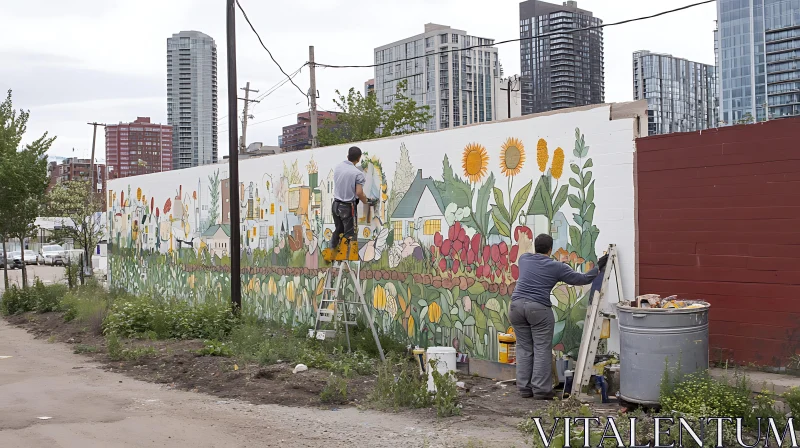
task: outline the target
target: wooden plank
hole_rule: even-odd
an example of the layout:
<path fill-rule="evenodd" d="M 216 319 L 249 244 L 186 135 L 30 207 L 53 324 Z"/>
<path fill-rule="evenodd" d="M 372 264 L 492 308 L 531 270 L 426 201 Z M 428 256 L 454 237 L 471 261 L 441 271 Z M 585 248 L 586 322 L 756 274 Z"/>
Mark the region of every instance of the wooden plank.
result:
<path fill-rule="evenodd" d="M 697 254 L 704 255 L 717 255 L 740 256 L 748 256 L 753 254 L 750 249 L 752 246 L 747 244 L 733 243 L 697 243 L 696 248 Z"/>
<path fill-rule="evenodd" d="M 778 161 L 795 161 L 800 160 L 800 154 L 795 147 L 788 147 L 770 151 L 752 151 L 745 153 L 739 153 L 721 156 L 703 156 L 692 158 L 677 158 L 665 160 L 648 161 L 646 157 L 642 159 L 637 159 L 637 165 L 639 172 L 656 171 L 696 167 L 708 167 L 738 165 L 752 164 L 756 163 Z"/>
<path fill-rule="evenodd" d="M 754 270 L 773 271 L 792 272 L 800 278 L 800 264 L 796 258 L 762 257 L 753 257 L 747 259 L 747 268 Z"/>
<path fill-rule="evenodd" d="M 469 356 L 469 371 L 471 375 L 477 375 L 481 377 L 488 378 L 499 381 L 504 381 L 514 379 L 516 378 L 516 365 L 477 359 Z"/>
<path fill-rule="evenodd" d="M 708 167 L 690 167 L 677 169 L 653 170 L 644 173 L 638 170 L 638 160 L 641 156 L 637 156 L 637 172 L 642 180 L 643 186 L 648 188 L 663 185 L 667 186 L 680 185 L 682 181 L 700 179 L 726 179 L 731 178 L 746 179 L 750 176 L 767 175 L 796 174 L 800 168 L 800 161 L 772 161 L 759 163 L 739 165 Z"/>
<path fill-rule="evenodd" d="M 697 266 L 697 256 L 692 254 L 676 254 L 664 253 L 660 254 L 654 253 L 640 253 L 639 258 L 639 266 L 657 266 L 661 265 L 684 266 Z"/>
<path fill-rule="evenodd" d="M 714 334 L 731 335 L 756 339 L 779 341 L 785 341 L 789 339 L 790 335 L 790 330 L 786 327 L 739 322 L 718 321 L 714 320 L 711 324 Z"/>
<path fill-rule="evenodd" d="M 734 176 L 711 176 L 707 174 L 698 177 L 695 171 L 677 170 L 670 171 L 648 172 L 644 177 L 643 181 L 638 187 L 642 189 L 657 189 L 679 187 L 693 187 L 723 185 L 757 185 L 767 183 L 774 183 L 793 182 L 800 181 L 800 172 L 787 172 L 763 174 L 753 174 Z"/>
<path fill-rule="evenodd" d="M 666 295 L 676 294 L 683 295 L 690 295 L 698 297 L 706 297 L 714 295 L 755 298 L 760 299 L 768 297 L 777 298 L 789 298 L 800 297 L 800 286 L 794 285 L 730 282 L 708 281 L 694 281 L 648 278 L 641 275 L 640 282 L 640 294 L 655 293 Z"/>
<path fill-rule="evenodd" d="M 695 252 L 696 243 L 686 243 L 680 242 L 672 243 L 650 242 L 640 242 L 640 254 L 647 253 L 667 253 L 690 254 L 696 253 Z"/>
<path fill-rule="evenodd" d="M 791 271 L 762 271 L 747 269 L 741 269 L 714 267 L 692 266 L 654 266 L 640 265 L 640 278 L 691 281 L 707 281 L 763 284 L 765 288 L 777 285 L 800 285 L 800 275 Z"/>
<path fill-rule="evenodd" d="M 699 196 L 695 197 L 650 199 L 646 201 L 640 199 L 637 203 L 651 209 L 659 209 L 663 210 L 676 209 L 680 209 L 685 210 L 699 208 L 703 209 L 714 208 L 727 208 L 739 206 L 743 207 L 758 206 L 767 207 L 800 206 L 800 195 L 787 192 L 786 194 L 778 195 L 764 195 L 756 194 L 747 196 L 731 197 L 703 197 Z"/>
<path fill-rule="evenodd" d="M 720 220 L 723 218 L 726 220 L 756 220 L 787 219 L 800 219 L 800 206 L 788 207 L 739 207 L 718 207 L 702 209 L 676 209 L 664 210 L 646 207 L 639 210 L 638 215 L 640 221 L 647 222 L 651 220 L 672 219 L 676 219 L 693 221 L 698 220 Z"/>
<path fill-rule="evenodd" d="M 720 216 L 715 220 L 655 219 L 642 219 L 640 215 L 639 223 L 640 228 L 650 231 L 689 232 L 701 232 L 706 231 L 715 232 L 750 232 L 757 228 L 761 231 L 768 232 L 797 233 L 800 226 L 800 219 L 763 219 L 755 223 L 751 220 L 741 220 Z"/>
<path fill-rule="evenodd" d="M 683 242 L 688 241 L 700 243 L 728 243 L 733 241 L 737 241 L 746 244 L 755 244 L 759 243 L 776 244 L 785 244 L 796 245 L 800 244 L 800 232 L 777 232 L 729 231 L 684 231 L 680 232 L 672 231 L 651 231 L 645 228 L 639 228 L 639 238 L 644 241 L 673 242 Z"/>
<path fill-rule="evenodd" d="M 753 324 L 770 325 L 786 328 L 796 328 L 800 322 L 800 313 L 793 313 L 775 310 L 759 309 L 749 310 L 745 313 L 739 310 L 718 307 L 713 303 L 709 311 L 709 318 L 715 322 L 745 322 Z"/>
<path fill-rule="evenodd" d="M 786 182 L 779 182 L 743 184 L 721 184 L 702 186 L 679 186 L 656 188 L 641 188 L 638 193 L 641 201 L 664 199 L 701 197 L 710 198 L 735 196 L 740 197 L 759 195 L 793 196 L 800 187 L 800 181 L 788 181 Z M 746 206 L 757 206 L 761 204 L 742 204 Z"/>

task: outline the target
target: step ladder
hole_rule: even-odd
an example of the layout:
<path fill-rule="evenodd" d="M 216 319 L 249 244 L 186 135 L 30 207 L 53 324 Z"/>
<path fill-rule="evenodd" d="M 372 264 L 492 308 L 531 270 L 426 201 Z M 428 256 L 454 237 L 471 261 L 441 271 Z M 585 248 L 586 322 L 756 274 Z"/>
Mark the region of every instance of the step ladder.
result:
<path fill-rule="evenodd" d="M 621 275 L 616 245 L 610 244 L 607 253 L 609 257 L 603 273 L 602 286 L 590 296 L 583 328 L 583 332 L 572 383 L 571 397 L 580 398 L 583 393 L 583 387 L 588 386 L 590 379 L 593 375 L 593 370 L 604 319 L 616 319 L 616 316 L 607 296 L 607 292 L 609 281 L 613 271 L 615 275 L 615 279 L 617 284 L 619 301 L 623 301 Z"/>
<path fill-rule="evenodd" d="M 358 273 L 350 263 L 361 263 L 359 262 L 343 260 L 334 262 L 327 270 L 323 282 L 322 297 L 318 304 L 315 326 L 309 330 L 308 337 L 323 341 L 334 338 L 343 325 L 347 341 L 348 353 L 351 349 L 349 330 L 350 326 L 356 326 L 359 309 L 361 307 L 369 325 L 382 361 L 386 360 L 374 323 L 371 312 L 367 305 L 361 285 L 358 279 Z M 357 298 L 347 297 L 346 291 L 348 279 L 353 283 L 353 289 Z"/>

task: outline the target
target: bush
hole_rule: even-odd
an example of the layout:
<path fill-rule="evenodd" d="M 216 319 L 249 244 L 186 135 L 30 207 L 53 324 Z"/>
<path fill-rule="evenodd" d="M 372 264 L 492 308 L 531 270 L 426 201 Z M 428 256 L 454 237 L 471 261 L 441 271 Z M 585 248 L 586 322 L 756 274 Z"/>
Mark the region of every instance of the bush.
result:
<path fill-rule="evenodd" d="M 127 338 L 140 338 L 150 334 L 159 339 L 175 338 L 180 339 L 221 339 L 229 334 L 235 322 L 230 306 L 226 301 L 211 301 L 192 306 L 185 302 L 176 300 L 160 301 L 145 296 L 132 299 L 116 301 L 104 323 L 105 331 L 114 333 Z"/>
<path fill-rule="evenodd" d="M 450 373 L 440 374 L 436 368 L 436 360 L 431 360 L 430 365 L 434 384 L 436 391 L 434 396 L 433 403 L 439 417 L 447 417 L 461 414 L 461 406 L 459 402 L 458 390 L 455 381 Z"/>
<path fill-rule="evenodd" d="M 62 307 L 65 311 L 64 317 L 65 321 L 75 321 L 87 325 L 91 334 L 101 335 L 104 321 L 107 315 L 112 296 L 101 287 L 84 286 L 72 290 L 65 296 L 62 302 Z"/>
<path fill-rule="evenodd" d="M 111 360 L 116 361 L 123 359 L 123 348 L 118 336 L 114 333 L 109 333 L 106 337 L 106 345 L 108 354 Z"/>
<path fill-rule="evenodd" d="M 64 285 L 59 284 L 45 285 L 37 277 L 30 293 L 35 301 L 34 309 L 40 313 L 58 311 L 61 309 L 61 301 L 69 289 Z"/>
<path fill-rule="evenodd" d="M 338 376 L 332 374 L 329 378 L 327 383 L 322 390 L 320 394 L 320 399 L 323 403 L 334 404 L 345 404 L 348 402 L 347 395 L 347 389 L 348 385 L 346 380 Z"/>
<path fill-rule="evenodd" d="M 390 358 L 378 366 L 376 385 L 370 395 L 370 401 L 379 408 L 390 408 L 396 410 L 404 408 L 424 408 L 430 406 L 432 402 L 431 396 L 428 391 L 425 377 L 419 373 L 419 367 L 414 363 L 402 358 L 398 360 Z"/>
<path fill-rule="evenodd" d="M 11 287 L 4 292 L 2 296 L 2 302 L 0 302 L 0 311 L 2 311 L 3 315 L 15 315 L 34 310 L 34 302 L 31 298 L 28 290 L 19 287 L 15 285 L 11 285 Z"/>
<path fill-rule="evenodd" d="M 27 312 L 36 311 L 41 313 L 59 310 L 61 299 L 68 289 L 61 284 L 45 285 L 37 278 L 32 286 L 27 288 L 23 288 L 13 285 L 3 293 L 0 303 L 0 311 L 4 315 L 13 315 Z"/>
<path fill-rule="evenodd" d="M 662 409 L 669 412 L 699 416 L 711 415 L 716 416 L 737 416 L 746 418 L 752 415 L 753 406 L 750 400 L 750 389 L 744 376 L 735 376 L 733 385 L 713 379 L 707 371 L 704 371 L 689 375 L 663 390 L 660 398 Z"/>
<path fill-rule="evenodd" d="M 791 416 L 796 419 L 800 419 L 800 388 L 796 387 L 792 387 L 786 392 L 782 396 L 784 399 L 791 412 Z"/>
<path fill-rule="evenodd" d="M 210 340 L 204 341 L 204 347 L 196 352 L 202 356 L 215 356 L 230 357 L 233 353 L 230 347 L 226 343 L 215 340 Z"/>

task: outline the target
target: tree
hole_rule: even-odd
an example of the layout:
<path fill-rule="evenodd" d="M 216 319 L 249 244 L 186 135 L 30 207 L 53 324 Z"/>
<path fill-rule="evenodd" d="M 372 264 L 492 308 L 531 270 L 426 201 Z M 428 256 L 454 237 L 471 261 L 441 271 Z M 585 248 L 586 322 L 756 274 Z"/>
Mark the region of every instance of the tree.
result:
<path fill-rule="evenodd" d="M 407 90 L 407 80 L 404 79 L 397 84 L 396 91 L 391 109 L 386 111 L 383 126 L 383 136 L 400 135 L 425 131 L 427 124 L 433 116 L 430 112 L 429 106 L 418 106 L 415 100 L 406 96 Z"/>
<path fill-rule="evenodd" d="M 20 148 L 21 141 L 27 129 L 28 111 L 20 110 L 18 114 L 13 108 L 10 89 L 4 102 L 0 104 L 0 198 L 0 237 L 3 241 L 3 252 L 6 253 L 6 241 L 9 236 L 20 240 L 23 288 L 27 286 L 27 271 L 24 258 L 25 240 L 35 234 L 35 220 L 41 208 L 48 183 L 46 153 L 55 139 L 44 134 L 35 141 Z M 3 263 L 5 284 L 8 288 L 7 263 Z"/>
<path fill-rule="evenodd" d="M 349 90 L 346 97 L 337 90 L 338 99 L 333 101 L 341 111 L 335 120 L 326 119 L 319 130 L 318 139 L 321 146 L 326 146 L 354 142 L 395 135 L 400 135 L 424 131 L 428 122 L 433 116 L 428 105 L 420 106 L 414 100 L 407 96 L 407 80 L 398 83 L 393 102 L 385 104 L 392 107 L 387 110 L 379 103 L 375 93 L 371 92 L 365 97 L 353 88 Z"/>
<path fill-rule="evenodd" d="M 56 229 L 54 233 L 57 240 L 63 241 L 70 238 L 76 246 L 84 250 L 84 262 L 91 266 L 91 251 L 96 247 L 105 232 L 105 227 L 102 221 L 102 214 L 104 199 L 97 195 L 88 193 L 88 181 L 71 181 L 56 185 L 47 196 L 47 207 L 48 215 L 67 219 L 61 229 Z"/>

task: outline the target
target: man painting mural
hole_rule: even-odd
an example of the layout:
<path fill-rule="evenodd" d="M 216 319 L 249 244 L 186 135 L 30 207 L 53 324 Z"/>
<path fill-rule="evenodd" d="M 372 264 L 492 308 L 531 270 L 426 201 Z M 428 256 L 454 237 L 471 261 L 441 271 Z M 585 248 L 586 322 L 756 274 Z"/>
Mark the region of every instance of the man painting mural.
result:
<path fill-rule="evenodd" d="M 577 286 L 590 284 L 604 268 L 608 259 L 608 255 L 601 256 L 596 267 L 585 274 L 575 271 L 568 265 L 552 259 L 553 238 L 549 235 L 543 233 L 536 237 L 534 244 L 535 254 L 531 249 L 529 239 L 524 235 L 520 235 L 519 248 L 521 255 L 518 262 L 520 273 L 518 281 L 512 295 L 509 314 L 509 318 L 516 336 L 516 362 L 517 386 L 522 397 L 549 400 L 554 397 L 552 380 L 552 344 L 555 322 L 550 297 L 552 289 L 560 282 Z"/>
<path fill-rule="evenodd" d="M 375 201 L 367 198 L 363 190 L 366 179 L 364 173 L 358 167 L 362 154 L 360 148 L 354 146 L 349 149 L 347 160 L 338 164 L 334 170 L 334 200 L 332 206 L 332 212 L 335 225 L 330 247 L 323 252 L 323 258 L 328 262 L 335 260 L 350 260 L 355 261 L 359 259 L 356 234 L 357 216 L 357 207 L 359 199 L 365 204 L 374 205 Z"/>

